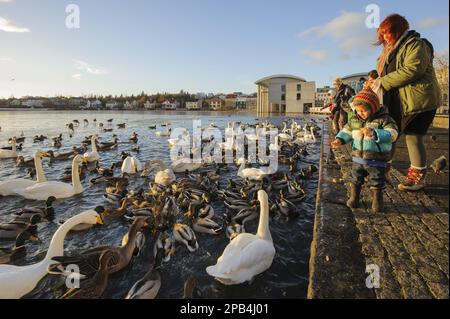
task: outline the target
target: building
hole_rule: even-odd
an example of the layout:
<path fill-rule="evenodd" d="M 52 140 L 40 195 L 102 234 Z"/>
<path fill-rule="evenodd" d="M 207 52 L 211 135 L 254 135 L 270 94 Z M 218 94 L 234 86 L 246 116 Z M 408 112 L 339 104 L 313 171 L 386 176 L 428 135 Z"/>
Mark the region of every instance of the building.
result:
<path fill-rule="evenodd" d="M 116 101 L 112 100 L 107 102 L 106 103 L 105 105 L 106 109 L 119 109 L 122 105 L 122 104 Z"/>
<path fill-rule="evenodd" d="M 209 105 L 212 111 L 213 110 L 217 111 L 219 110 L 223 110 L 225 106 L 225 102 L 224 99 L 220 99 L 219 97 L 214 97 L 216 98 L 212 98 L 209 102 Z"/>
<path fill-rule="evenodd" d="M 137 109 L 138 107 L 138 102 L 135 100 L 131 102 L 127 101 L 126 102 L 124 105 L 124 109 L 126 110 L 130 110 Z"/>
<path fill-rule="evenodd" d="M 99 100 L 88 100 L 84 108 L 87 109 L 98 109 L 102 108 L 102 102 Z"/>
<path fill-rule="evenodd" d="M 224 103 L 225 101 L 223 108 L 226 110 L 231 110 L 236 108 L 236 101 L 238 97 L 236 94 L 229 94 L 225 96 Z"/>
<path fill-rule="evenodd" d="M 12 107 L 20 107 L 22 104 L 21 100 L 17 99 L 13 99 L 15 100 L 11 100 L 9 103 L 9 106 Z"/>
<path fill-rule="evenodd" d="M 304 79 L 296 76 L 280 74 L 266 77 L 259 80 L 255 83 L 257 86 L 257 110 L 258 114 L 268 114 L 272 113 L 279 114 L 291 114 L 308 112 L 308 109 L 315 106 L 315 97 L 316 85 L 314 81 L 307 81 Z"/>
<path fill-rule="evenodd" d="M 180 103 L 176 101 L 171 101 L 167 100 L 162 103 L 162 109 L 167 110 L 176 110 L 180 105 Z"/>
<path fill-rule="evenodd" d="M 203 107 L 203 100 L 198 100 L 196 101 L 188 101 L 185 106 L 186 110 L 201 110 Z"/>
<path fill-rule="evenodd" d="M 156 102 L 152 101 L 153 102 L 147 101 L 144 104 L 144 108 L 148 110 L 155 110 L 156 108 Z"/>
<path fill-rule="evenodd" d="M 22 102 L 22 106 L 24 106 L 32 108 L 40 108 L 44 106 L 44 100 L 40 99 L 29 99 Z"/>
<path fill-rule="evenodd" d="M 354 89 L 356 93 L 359 91 L 358 88 L 358 83 L 361 77 L 362 78 L 368 79 L 368 72 L 364 72 L 366 73 L 358 73 L 349 75 L 341 78 L 343 83 L 348 85 Z"/>
<path fill-rule="evenodd" d="M 335 90 L 328 86 L 326 86 L 322 88 L 317 88 L 315 102 L 317 107 L 322 107 L 326 104 L 325 103 L 329 101 L 328 92 L 331 90 Z"/>

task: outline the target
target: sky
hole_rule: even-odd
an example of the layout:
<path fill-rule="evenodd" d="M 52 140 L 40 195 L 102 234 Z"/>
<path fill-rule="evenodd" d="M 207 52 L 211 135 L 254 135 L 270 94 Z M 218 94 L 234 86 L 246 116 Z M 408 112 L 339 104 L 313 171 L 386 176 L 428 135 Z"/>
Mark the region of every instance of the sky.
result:
<path fill-rule="evenodd" d="M 448 54 L 449 42 L 449 2 L 445 0 L 378 0 L 367 1 L 359 0 L 310 1 L 300 0 L 70 0 L 0 0 L 0 97 L 43 96 L 65 95 L 74 96 L 93 94 L 111 95 L 185 91 L 193 93 L 202 92 L 226 93 L 239 91 L 249 93 L 256 92 L 255 80 L 274 74 L 291 74 L 316 82 L 317 87 L 329 85 L 334 77 L 367 71 L 374 68 L 380 48 L 373 45 L 376 29 L 367 28 L 365 22 L 368 15 L 365 8 L 372 3 L 379 7 L 381 19 L 394 12 L 404 15 L 415 30 L 431 41 L 438 53 Z M 67 28 L 66 19 L 73 11 L 66 13 L 68 4 L 77 4 L 80 13 L 79 28 Z"/>

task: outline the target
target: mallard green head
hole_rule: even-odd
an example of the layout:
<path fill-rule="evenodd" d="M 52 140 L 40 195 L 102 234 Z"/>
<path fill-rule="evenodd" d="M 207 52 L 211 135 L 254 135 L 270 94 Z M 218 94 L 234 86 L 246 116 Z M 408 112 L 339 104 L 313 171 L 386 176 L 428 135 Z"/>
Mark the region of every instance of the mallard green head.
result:
<path fill-rule="evenodd" d="M 25 245 L 26 240 L 37 241 L 39 240 L 39 238 L 26 231 L 24 231 L 17 236 L 15 246 L 17 248 L 19 248 Z"/>
<path fill-rule="evenodd" d="M 38 223 L 42 220 L 42 216 L 40 214 L 36 214 L 32 216 L 30 220 L 30 224 L 32 225 L 36 225 Z"/>
<path fill-rule="evenodd" d="M 102 206 L 98 206 L 93 210 L 99 214 L 99 217 L 96 224 L 103 225 L 103 216 L 104 218 L 107 214 L 107 213 L 106 209 Z"/>
<path fill-rule="evenodd" d="M 56 197 L 52 196 L 51 196 L 49 197 L 48 197 L 46 201 L 46 205 L 47 207 L 51 207 L 56 200 Z"/>

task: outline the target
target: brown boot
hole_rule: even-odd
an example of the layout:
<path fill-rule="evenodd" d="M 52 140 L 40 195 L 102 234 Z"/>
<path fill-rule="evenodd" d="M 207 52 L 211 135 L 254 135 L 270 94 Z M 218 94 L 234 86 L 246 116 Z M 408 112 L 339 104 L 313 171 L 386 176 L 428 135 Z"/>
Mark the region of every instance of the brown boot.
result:
<path fill-rule="evenodd" d="M 356 185 L 358 184 L 351 183 L 350 186 L 350 195 L 348 200 L 346 204 L 347 206 L 348 207 L 352 209 L 354 208 L 358 208 L 360 203 L 361 185 Z"/>
<path fill-rule="evenodd" d="M 372 197 L 372 212 L 376 213 L 380 213 L 384 212 L 383 189 L 371 189 Z"/>

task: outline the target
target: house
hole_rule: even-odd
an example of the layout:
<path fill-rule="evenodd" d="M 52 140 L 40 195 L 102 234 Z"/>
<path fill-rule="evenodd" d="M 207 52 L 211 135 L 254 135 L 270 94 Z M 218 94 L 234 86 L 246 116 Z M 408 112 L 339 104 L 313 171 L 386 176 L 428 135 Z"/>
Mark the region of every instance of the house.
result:
<path fill-rule="evenodd" d="M 198 100 L 196 101 L 190 101 L 186 102 L 186 110 L 201 110 L 203 107 L 203 100 Z"/>
<path fill-rule="evenodd" d="M 84 99 L 80 98 L 72 98 L 70 99 L 69 100 L 69 105 L 74 106 L 78 106 L 78 107 L 84 104 Z"/>
<path fill-rule="evenodd" d="M 235 109 L 236 107 L 236 101 L 238 96 L 235 94 L 229 94 L 227 95 L 226 95 L 224 100 L 225 102 L 224 109 L 228 110 Z"/>
<path fill-rule="evenodd" d="M 29 99 L 27 100 L 22 102 L 22 105 L 27 107 L 34 108 L 36 107 L 37 108 L 43 107 L 44 103 L 44 100 L 40 99 Z"/>
<path fill-rule="evenodd" d="M 162 103 L 162 109 L 167 110 L 176 110 L 180 105 L 181 104 L 177 101 L 171 101 L 167 100 Z"/>
<path fill-rule="evenodd" d="M 148 110 L 152 110 L 156 109 L 156 102 L 152 101 L 153 102 L 147 101 L 146 101 L 144 105 L 144 108 Z"/>
<path fill-rule="evenodd" d="M 102 106 L 102 102 L 99 100 L 88 100 L 85 106 L 85 109 L 100 109 Z"/>
<path fill-rule="evenodd" d="M 106 109 L 111 109 L 109 110 L 115 109 L 119 109 L 122 105 L 122 104 L 116 101 L 112 100 L 111 100 L 107 102 L 106 103 L 105 105 Z"/>
<path fill-rule="evenodd" d="M 124 109 L 126 110 L 130 110 L 137 109 L 138 107 L 138 102 L 135 100 L 131 102 L 127 101 L 126 102 L 124 105 Z"/>
<path fill-rule="evenodd" d="M 225 101 L 224 100 L 217 97 L 215 98 L 214 98 L 209 101 L 209 105 L 211 109 L 216 111 L 221 110 L 223 110 L 225 105 Z"/>
<path fill-rule="evenodd" d="M 12 99 L 9 103 L 9 106 L 12 107 L 20 107 L 22 103 L 21 100 L 15 99 L 13 101 Z"/>
<path fill-rule="evenodd" d="M 292 75 L 280 74 L 266 77 L 259 80 L 255 83 L 257 86 L 257 110 L 258 114 L 300 114 L 307 113 L 310 108 L 315 107 L 315 96 L 316 86 L 314 81 L 306 81 L 305 79 Z"/>

